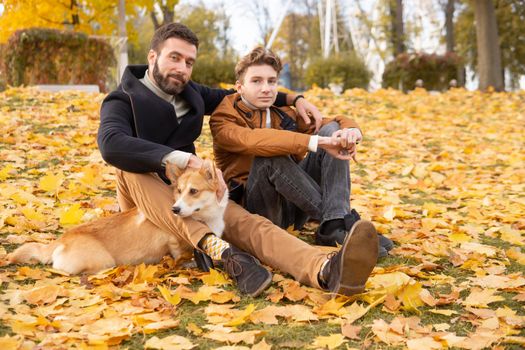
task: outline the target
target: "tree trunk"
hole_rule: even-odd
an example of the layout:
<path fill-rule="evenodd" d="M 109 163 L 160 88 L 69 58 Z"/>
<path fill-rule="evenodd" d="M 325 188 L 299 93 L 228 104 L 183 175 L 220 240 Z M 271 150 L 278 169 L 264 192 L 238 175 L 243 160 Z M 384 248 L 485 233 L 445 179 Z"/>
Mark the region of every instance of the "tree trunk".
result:
<path fill-rule="evenodd" d="M 118 24 L 119 36 L 121 41 L 120 44 L 121 44 L 119 52 L 118 63 L 118 72 L 117 83 L 119 83 L 124 71 L 128 64 L 128 57 L 127 32 L 126 28 L 125 7 L 125 0 L 119 0 L 118 7 Z"/>
<path fill-rule="evenodd" d="M 455 0 L 448 0 L 446 5 L 445 12 L 445 26 L 446 52 L 455 52 L 454 24 L 453 21 L 455 6 Z"/>
<path fill-rule="evenodd" d="M 502 71 L 501 56 L 497 24 L 494 6 L 491 0 L 475 0 L 474 4 L 476 27 L 478 63 L 479 90 L 485 90 L 491 86 L 497 91 L 504 91 L 504 85 Z"/>
<path fill-rule="evenodd" d="M 78 8 L 78 4 L 76 0 L 71 0 L 70 4 L 70 8 L 72 12 L 71 18 L 71 22 L 69 24 L 71 27 L 71 29 L 75 30 L 75 26 L 79 25 L 80 23 L 80 19 L 78 13 L 79 9 Z"/>
<path fill-rule="evenodd" d="M 156 16 L 155 11 L 151 11 L 150 14 L 150 16 L 152 20 L 154 27 L 155 31 L 156 30 L 160 27 L 160 24 Z"/>
<path fill-rule="evenodd" d="M 172 23 L 174 20 L 174 12 L 173 7 L 168 6 L 164 6 L 162 7 L 163 17 L 163 25 L 166 24 Z"/>
<path fill-rule="evenodd" d="M 403 0 L 390 0 L 390 5 L 391 27 L 392 41 L 394 56 L 396 56 L 406 51 L 404 40 L 404 33 L 403 10 Z"/>

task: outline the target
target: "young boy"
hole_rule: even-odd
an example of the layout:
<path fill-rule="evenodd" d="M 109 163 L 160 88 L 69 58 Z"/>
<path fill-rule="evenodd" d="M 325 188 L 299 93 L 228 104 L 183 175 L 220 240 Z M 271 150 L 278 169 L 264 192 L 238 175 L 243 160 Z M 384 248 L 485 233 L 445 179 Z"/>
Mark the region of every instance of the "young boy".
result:
<path fill-rule="evenodd" d="M 282 66 L 279 58 L 269 50 L 258 47 L 242 58 L 236 66 L 237 93 L 224 98 L 211 117 L 210 126 L 214 141 L 215 159 L 229 185 L 233 197 L 238 196 L 249 211 L 266 217 L 284 229 L 292 224 L 299 230 L 309 217 L 319 221 L 320 225 L 315 235 L 316 244 L 334 246 L 343 242 L 346 235 L 360 218 L 358 213 L 350 208 L 350 185 L 349 160 L 356 155 L 357 145 L 362 139 L 362 134 L 356 122 L 342 116 L 323 118 L 319 135 L 313 135 L 313 129 L 298 117 L 294 109 L 288 107 L 280 108 L 274 106 L 277 94 L 277 83 Z M 394 245 L 387 237 L 379 236 L 379 256 L 385 256 Z"/>

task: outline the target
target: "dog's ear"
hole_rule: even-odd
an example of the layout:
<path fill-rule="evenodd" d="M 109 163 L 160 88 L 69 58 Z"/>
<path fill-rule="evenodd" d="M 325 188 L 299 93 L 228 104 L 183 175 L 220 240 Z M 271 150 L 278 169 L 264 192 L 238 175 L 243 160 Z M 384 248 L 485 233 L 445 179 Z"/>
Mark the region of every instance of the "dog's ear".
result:
<path fill-rule="evenodd" d="M 180 169 L 178 166 L 173 163 L 167 162 L 166 164 L 166 168 L 165 172 L 166 176 L 170 181 L 172 184 L 176 184 L 178 179 L 182 173 L 183 173 L 184 169 Z"/>
<path fill-rule="evenodd" d="M 216 180 L 216 170 L 213 164 L 210 160 L 206 159 L 205 159 L 201 167 L 200 172 L 207 180 L 212 182 Z"/>

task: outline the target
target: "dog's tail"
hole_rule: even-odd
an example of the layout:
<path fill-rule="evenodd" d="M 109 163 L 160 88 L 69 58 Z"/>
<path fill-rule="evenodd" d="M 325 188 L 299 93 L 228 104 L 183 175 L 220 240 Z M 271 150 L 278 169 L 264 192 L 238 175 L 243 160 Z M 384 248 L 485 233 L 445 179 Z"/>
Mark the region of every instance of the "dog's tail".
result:
<path fill-rule="evenodd" d="M 18 248 L 7 256 L 7 262 L 12 264 L 15 263 L 21 263 L 28 264 L 35 263 L 50 264 L 52 260 L 53 251 L 61 245 L 58 241 L 54 241 L 48 244 L 38 243 L 27 243 Z"/>

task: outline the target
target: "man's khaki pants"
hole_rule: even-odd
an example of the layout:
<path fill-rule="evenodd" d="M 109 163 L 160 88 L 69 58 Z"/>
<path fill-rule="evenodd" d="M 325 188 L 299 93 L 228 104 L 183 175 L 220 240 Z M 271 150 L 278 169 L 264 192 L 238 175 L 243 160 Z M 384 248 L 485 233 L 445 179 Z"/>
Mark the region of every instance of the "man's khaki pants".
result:
<path fill-rule="evenodd" d="M 225 213 L 225 228 L 223 239 L 256 257 L 264 264 L 290 274 L 299 282 L 315 287 L 320 288 L 317 276 L 322 264 L 326 259 L 327 255 L 319 249 L 304 242 L 275 225 L 264 217 L 250 213 L 240 206 L 230 200 Z M 162 229 L 175 235 L 182 241 L 196 247 L 202 238 L 211 231 L 207 226 L 190 218 L 183 219 L 187 229 L 181 228 L 180 219 L 175 216 L 171 210 L 174 200 L 172 188 L 168 185 L 155 173 L 149 173 L 141 174 L 126 172 L 117 169 L 117 199 L 122 211 L 128 210 L 136 206 L 153 223 Z"/>

